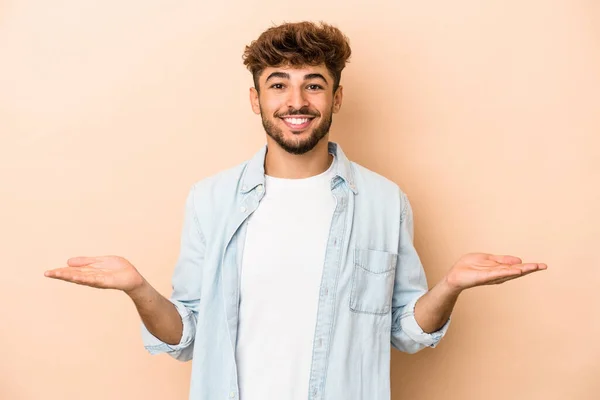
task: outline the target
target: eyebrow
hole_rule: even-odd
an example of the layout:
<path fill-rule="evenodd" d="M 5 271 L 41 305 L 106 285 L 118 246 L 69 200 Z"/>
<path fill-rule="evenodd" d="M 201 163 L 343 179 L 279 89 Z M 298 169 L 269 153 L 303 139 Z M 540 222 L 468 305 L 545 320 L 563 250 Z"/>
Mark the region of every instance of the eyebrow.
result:
<path fill-rule="evenodd" d="M 267 78 L 265 82 L 268 82 L 270 79 L 275 78 L 290 79 L 290 75 L 288 73 L 282 72 L 272 72 Z"/>
<path fill-rule="evenodd" d="M 265 83 L 269 81 L 270 79 L 275 78 L 290 79 L 290 75 L 288 73 L 284 72 L 272 72 L 267 78 L 265 82 Z M 304 76 L 304 80 L 316 79 L 320 79 L 322 80 L 327 84 L 329 83 L 328 82 L 324 76 L 322 74 L 318 73 L 311 73 Z"/>
<path fill-rule="evenodd" d="M 318 73 L 312 73 L 304 76 L 305 81 L 306 80 L 315 79 L 319 79 L 323 80 L 327 85 L 328 83 L 328 82 L 322 74 Z"/>

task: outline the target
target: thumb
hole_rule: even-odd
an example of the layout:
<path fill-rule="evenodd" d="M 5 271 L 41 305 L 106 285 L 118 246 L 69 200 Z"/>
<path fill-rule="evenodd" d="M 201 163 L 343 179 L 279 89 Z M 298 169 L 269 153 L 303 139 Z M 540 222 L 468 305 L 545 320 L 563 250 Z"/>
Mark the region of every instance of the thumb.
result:
<path fill-rule="evenodd" d="M 67 260 L 67 264 L 72 267 L 80 267 L 92 264 L 98 261 L 97 258 L 93 257 L 74 257 Z"/>
<path fill-rule="evenodd" d="M 497 262 L 501 264 L 508 264 L 506 265 L 518 264 L 523 263 L 521 259 L 517 257 L 508 255 L 490 255 L 490 259 Z"/>

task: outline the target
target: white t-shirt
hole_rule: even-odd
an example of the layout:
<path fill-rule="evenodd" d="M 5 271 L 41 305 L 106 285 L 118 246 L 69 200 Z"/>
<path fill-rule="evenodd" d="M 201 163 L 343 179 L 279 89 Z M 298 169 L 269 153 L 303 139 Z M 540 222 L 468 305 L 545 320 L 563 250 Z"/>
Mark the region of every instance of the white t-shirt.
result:
<path fill-rule="evenodd" d="M 249 218 L 242 262 L 238 338 L 236 352 L 240 390 L 240 400 L 303 400 L 307 398 L 320 285 L 328 236 L 335 203 L 330 187 L 333 171 L 333 163 L 325 173 L 303 179 L 285 179 L 266 176 L 264 196 L 258 208 Z"/>

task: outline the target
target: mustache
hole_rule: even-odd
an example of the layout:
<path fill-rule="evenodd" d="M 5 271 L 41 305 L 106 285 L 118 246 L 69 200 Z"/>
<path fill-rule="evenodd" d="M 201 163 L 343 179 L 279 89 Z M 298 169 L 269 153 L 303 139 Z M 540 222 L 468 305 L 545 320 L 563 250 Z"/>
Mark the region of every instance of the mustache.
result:
<path fill-rule="evenodd" d="M 295 109 L 288 109 L 287 112 L 283 113 L 279 113 L 275 114 L 275 116 L 281 118 L 281 117 L 299 115 L 306 115 L 314 117 L 319 117 L 320 115 L 317 111 L 313 111 L 308 108 L 309 107 L 304 107 L 297 110 Z"/>

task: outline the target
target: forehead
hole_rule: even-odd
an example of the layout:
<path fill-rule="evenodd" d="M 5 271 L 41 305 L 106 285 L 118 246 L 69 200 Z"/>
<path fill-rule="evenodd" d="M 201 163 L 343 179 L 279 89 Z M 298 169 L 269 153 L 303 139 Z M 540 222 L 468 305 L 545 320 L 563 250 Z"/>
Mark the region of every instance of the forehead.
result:
<path fill-rule="evenodd" d="M 272 73 L 277 72 L 283 72 L 289 75 L 291 80 L 300 79 L 304 79 L 305 75 L 316 74 L 320 74 L 326 78 L 329 81 L 334 79 L 324 64 L 314 66 L 307 65 L 297 66 L 292 66 L 288 65 L 272 67 L 268 67 L 263 70 L 260 77 L 261 80 L 266 80 Z"/>

